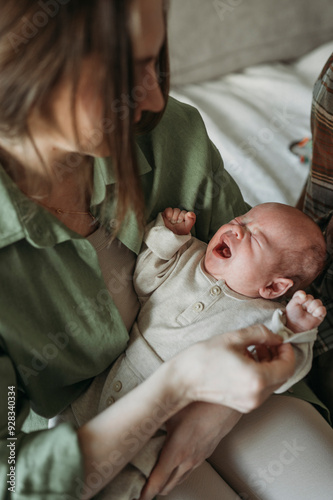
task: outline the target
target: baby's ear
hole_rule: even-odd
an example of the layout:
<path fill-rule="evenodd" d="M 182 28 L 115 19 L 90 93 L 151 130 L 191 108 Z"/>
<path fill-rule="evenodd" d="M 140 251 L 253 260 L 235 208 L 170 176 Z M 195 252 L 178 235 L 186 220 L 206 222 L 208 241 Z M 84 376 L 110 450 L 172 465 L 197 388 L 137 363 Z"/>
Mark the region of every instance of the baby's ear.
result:
<path fill-rule="evenodd" d="M 269 299 L 273 300 L 285 294 L 294 284 L 293 280 L 286 278 L 274 278 L 269 284 L 259 289 L 259 293 L 262 298 Z"/>

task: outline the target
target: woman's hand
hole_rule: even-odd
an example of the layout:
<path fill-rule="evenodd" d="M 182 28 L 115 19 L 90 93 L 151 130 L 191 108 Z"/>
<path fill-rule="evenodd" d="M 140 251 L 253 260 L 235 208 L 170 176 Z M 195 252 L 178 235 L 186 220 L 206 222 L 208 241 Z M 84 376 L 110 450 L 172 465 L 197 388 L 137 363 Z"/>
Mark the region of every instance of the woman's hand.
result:
<path fill-rule="evenodd" d="M 293 350 L 290 344 L 282 344 L 282 338 L 261 325 L 257 325 L 215 337 L 207 341 L 201 342 L 182 352 L 174 361 L 183 368 L 179 378 L 188 384 L 184 397 L 221 405 L 202 403 L 192 403 L 169 420 L 167 424 L 168 436 L 160 457 L 139 500 L 152 500 L 156 494 L 168 494 L 174 486 L 185 479 L 189 473 L 211 454 L 221 439 L 229 432 L 239 419 L 239 413 L 229 408 L 237 409 L 242 412 L 248 412 L 260 405 L 275 390 L 279 387 L 293 374 L 295 362 Z M 259 346 L 271 346 L 273 354 L 270 358 L 259 362 L 254 359 L 247 349 L 250 345 Z"/>
<path fill-rule="evenodd" d="M 152 472 L 148 481 L 141 495 L 140 500 L 152 500 L 156 494 L 166 495 L 179 483 L 186 479 L 188 475 L 206 459 L 210 456 L 223 437 L 231 430 L 241 417 L 240 413 L 224 406 L 198 402 L 189 405 L 170 419 L 166 424 L 167 430 L 167 438 L 157 464 Z"/>
<path fill-rule="evenodd" d="M 151 492 L 167 491 L 180 480 L 184 478 L 189 470 L 197 466 L 213 449 L 226 431 L 220 426 L 224 416 L 211 412 L 209 426 L 203 422 L 200 405 L 191 403 L 199 401 L 210 403 L 217 403 L 244 412 L 248 412 L 261 404 L 273 391 L 279 387 L 293 374 L 295 361 L 292 346 L 288 344 L 281 344 L 282 338 L 274 334 L 260 324 L 245 329 L 217 336 L 194 345 L 160 366 L 154 374 L 119 400 L 78 429 L 78 438 L 83 458 L 85 474 L 85 485 L 89 486 L 90 497 L 97 494 L 102 488 L 108 484 L 133 457 L 164 422 L 169 421 L 169 436 L 161 455 L 160 461 L 152 475 L 142 499 L 147 500 L 152 498 Z M 270 360 L 256 363 L 247 350 L 247 346 L 260 345 L 276 346 L 276 355 Z M 115 450 L 118 459 L 115 463 L 111 462 L 109 473 L 104 475 L 93 490 L 88 480 L 91 474 L 99 473 L 95 465 L 109 460 Z M 137 430 L 147 418 L 152 425 L 137 437 L 133 430 Z M 156 413 L 163 401 L 163 411 Z M 198 416 L 195 420 L 191 415 L 192 412 Z M 197 422 L 193 428 L 192 419 Z M 207 424 L 208 409 L 205 418 Z"/>
<path fill-rule="evenodd" d="M 291 344 L 282 344 L 283 340 L 279 335 L 274 334 L 263 325 L 253 325 L 253 326 L 225 334 L 216 336 L 206 341 L 198 343 L 179 354 L 174 360 L 178 360 L 178 375 L 185 385 L 184 398 L 194 401 L 202 401 L 221 404 L 244 413 L 249 412 L 260 405 L 294 373 L 295 365 L 294 353 Z M 252 357 L 248 350 L 249 346 L 262 346 L 274 346 L 274 355 L 269 359 L 257 361 Z"/>

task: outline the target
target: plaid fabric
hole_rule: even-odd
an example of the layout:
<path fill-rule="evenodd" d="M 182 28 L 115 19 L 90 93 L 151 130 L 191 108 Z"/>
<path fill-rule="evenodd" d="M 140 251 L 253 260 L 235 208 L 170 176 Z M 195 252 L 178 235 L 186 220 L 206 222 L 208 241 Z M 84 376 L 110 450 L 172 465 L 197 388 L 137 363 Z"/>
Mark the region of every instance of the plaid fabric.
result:
<path fill-rule="evenodd" d="M 314 347 L 314 355 L 316 356 L 333 348 L 333 228 L 333 221 L 331 217 L 333 213 L 333 53 L 326 63 L 314 87 L 311 120 L 313 147 L 313 153 L 311 169 L 307 185 L 304 207 L 304 212 L 311 216 L 321 227 L 325 235 L 329 257 L 328 264 L 325 271 L 314 283 L 312 291 L 321 298 L 327 309 L 327 316 L 319 328 L 319 335 Z"/>

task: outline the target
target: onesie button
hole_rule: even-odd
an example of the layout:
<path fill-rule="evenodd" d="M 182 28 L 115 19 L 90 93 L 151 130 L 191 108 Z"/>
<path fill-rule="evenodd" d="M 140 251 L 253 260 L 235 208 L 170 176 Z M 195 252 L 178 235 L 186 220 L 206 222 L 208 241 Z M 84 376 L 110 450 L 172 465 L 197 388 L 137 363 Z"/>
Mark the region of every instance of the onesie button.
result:
<path fill-rule="evenodd" d="M 221 294 L 221 289 L 220 287 L 216 285 L 217 286 L 212 287 L 210 291 L 210 294 L 213 296 L 217 296 Z"/>
<path fill-rule="evenodd" d="M 108 406 L 112 405 L 115 401 L 115 399 L 113 397 L 109 397 L 106 402 Z"/>
<path fill-rule="evenodd" d="M 122 388 L 122 383 L 120 381 L 116 381 L 113 386 L 113 389 L 117 392 L 119 392 Z"/>
<path fill-rule="evenodd" d="M 202 311 L 204 308 L 204 307 L 203 303 L 199 302 L 198 302 L 193 306 L 193 310 L 198 313 Z"/>

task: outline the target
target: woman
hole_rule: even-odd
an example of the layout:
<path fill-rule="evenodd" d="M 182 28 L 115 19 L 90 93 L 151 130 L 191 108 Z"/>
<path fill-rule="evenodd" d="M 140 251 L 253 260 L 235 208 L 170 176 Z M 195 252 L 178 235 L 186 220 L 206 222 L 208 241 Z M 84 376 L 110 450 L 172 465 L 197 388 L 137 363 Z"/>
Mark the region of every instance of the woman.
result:
<path fill-rule="evenodd" d="M 165 110 L 167 87 L 165 16 L 162 0 L 60 0 L 39 1 L 22 0 L 1 6 L 0 74 L 1 220 L 1 312 L 1 394 L 8 394 L 8 406 L 1 404 L 1 499 L 12 493 L 39 498 L 89 498 L 97 494 L 137 452 L 162 423 L 167 422 L 168 440 L 141 498 L 150 499 L 159 493 L 167 493 L 206 458 L 240 418 L 240 414 L 258 406 L 292 374 L 295 365 L 291 348 L 261 326 L 219 337 L 193 347 L 162 366 L 154 375 L 128 395 L 76 431 L 68 424 L 26 434 L 29 408 L 46 418 L 55 416 L 78 397 L 93 398 L 110 364 L 125 348 L 138 305 L 130 284 L 136 254 L 140 248 L 143 220 L 150 220 L 167 205 L 183 205 L 198 213 L 197 236 L 206 241 L 221 223 L 244 211 L 245 204 L 235 184 L 225 171 L 218 153 L 208 139 L 197 112 L 170 99 Z M 175 490 L 176 498 L 193 498 L 196 478 L 204 478 L 205 488 L 214 483 L 224 498 L 235 498 L 235 494 L 206 461 L 183 491 Z M 255 344 L 278 345 L 278 356 L 259 365 L 247 356 L 245 347 Z M 276 410 L 280 422 L 290 410 L 298 416 L 299 406 L 284 401 Z M 313 430 L 315 445 L 317 419 L 324 424 L 311 408 L 300 408 L 302 414 L 309 413 L 314 422 L 303 428 Z M 231 474 L 216 450 L 214 467 Z M 111 246 L 105 230 L 118 232 Z M 333 448 L 332 439 L 326 428 L 325 441 Z M 141 133 L 135 145 L 133 125 Z M 253 452 L 253 446 L 246 444 L 244 451 Z M 331 468 L 332 454 L 325 461 Z M 15 427 L 12 411 L 16 411 Z"/>

